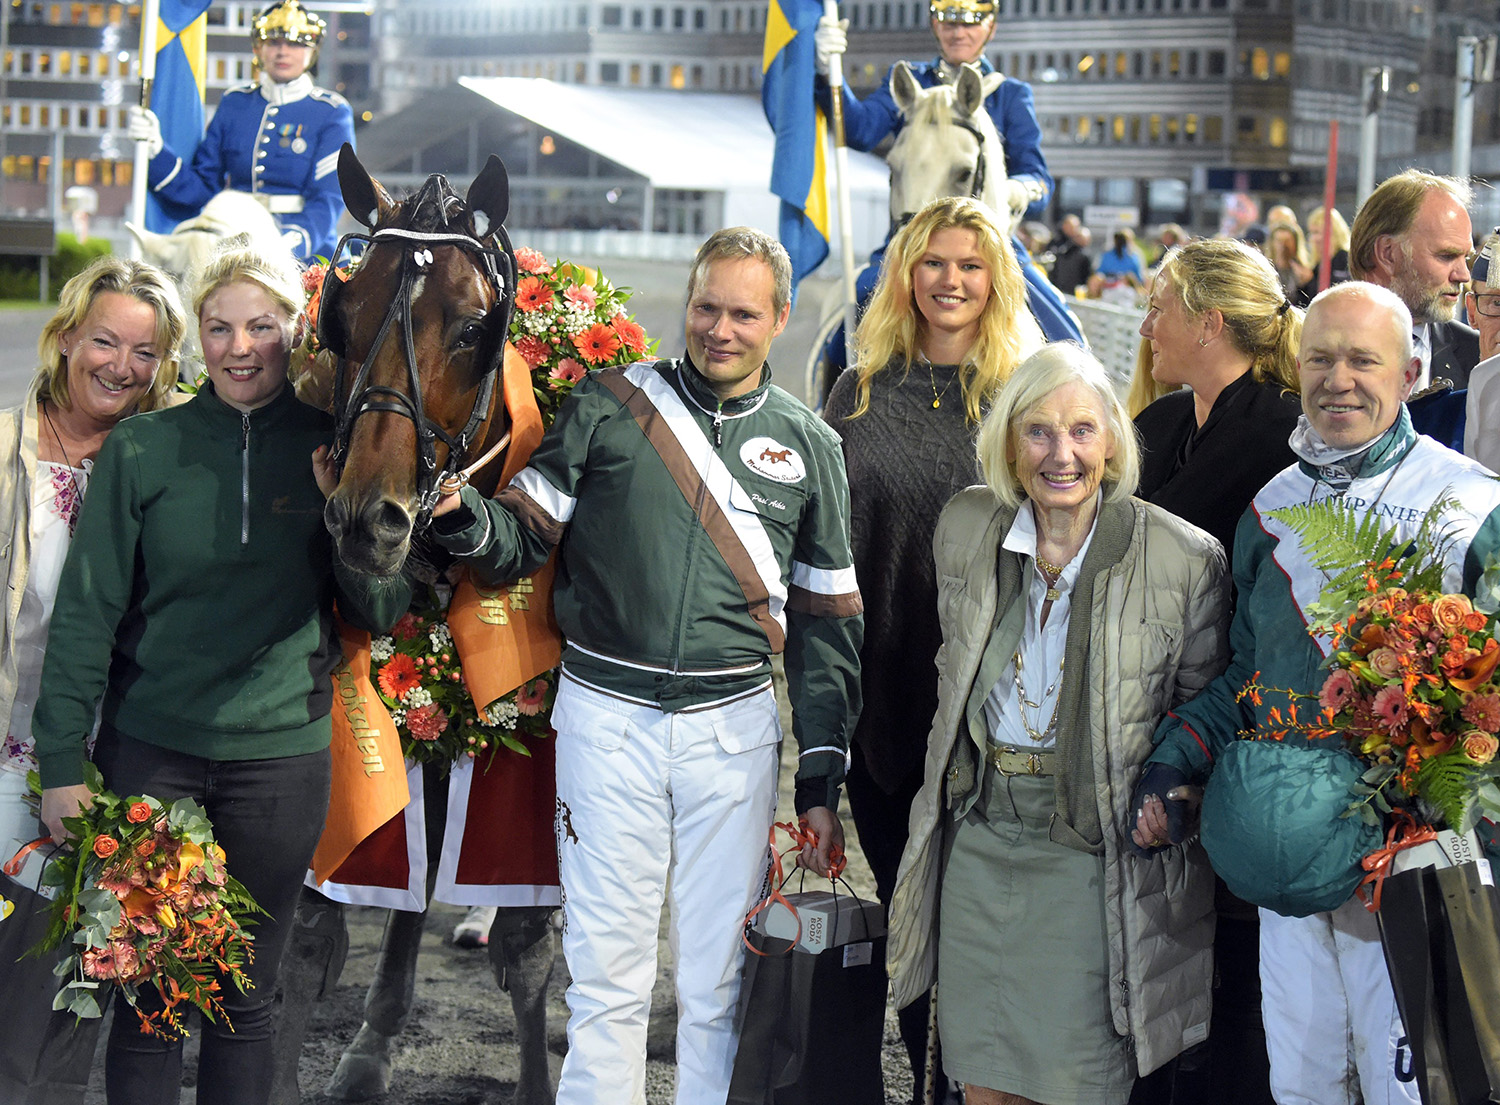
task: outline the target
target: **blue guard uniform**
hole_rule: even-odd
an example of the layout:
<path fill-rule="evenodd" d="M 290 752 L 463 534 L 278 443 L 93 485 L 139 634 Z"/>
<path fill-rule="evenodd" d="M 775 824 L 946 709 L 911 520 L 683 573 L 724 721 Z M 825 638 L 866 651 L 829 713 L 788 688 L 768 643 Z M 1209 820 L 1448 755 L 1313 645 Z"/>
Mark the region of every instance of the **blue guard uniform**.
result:
<path fill-rule="evenodd" d="M 336 244 L 334 228 L 344 207 L 336 173 L 338 153 L 343 143 L 353 143 L 353 114 L 346 100 L 336 93 L 314 86 L 307 73 L 281 85 L 262 74 L 258 83 L 226 91 L 192 160 L 186 163 L 171 147 L 164 147 L 149 163 L 148 180 L 153 191 L 164 198 L 197 209 L 225 187 L 259 196 L 284 232 L 296 232 L 294 251 L 300 260 L 331 256 Z"/>

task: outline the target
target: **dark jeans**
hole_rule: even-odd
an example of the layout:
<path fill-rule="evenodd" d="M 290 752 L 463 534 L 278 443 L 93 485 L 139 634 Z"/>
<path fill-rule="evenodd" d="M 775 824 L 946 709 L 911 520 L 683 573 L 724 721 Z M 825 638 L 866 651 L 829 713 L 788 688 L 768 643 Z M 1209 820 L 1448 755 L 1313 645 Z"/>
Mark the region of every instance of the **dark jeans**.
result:
<path fill-rule="evenodd" d="M 279 968 L 303 880 L 326 818 L 330 784 L 330 756 L 327 749 L 307 755 L 264 760 L 210 761 L 132 739 L 105 726 L 92 756 L 110 789 L 121 796 L 149 795 L 167 805 L 181 797 L 193 797 L 206 809 L 230 871 L 268 913 L 252 926 L 254 961 L 246 970 L 254 986 L 246 993 L 221 979 L 225 1017 L 201 1023 L 202 1040 L 197 1082 L 197 1105 L 266 1105 L 273 1079 L 273 1001 Z M 118 995 L 105 1065 L 109 1105 L 160 1105 L 177 1100 L 181 1089 L 182 1045 L 140 1033 L 138 1016 Z M 154 987 L 141 987 L 141 1006 L 159 1010 L 162 1002 Z"/>
<path fill-rule="evenodd" d="M 849 804 L 862 849 L 875 879 L 879 899 L 887 909 L 894 889 L 900 861 L 909 833 L 909 816 L 911 805 L 922 783 L 921 768 L 906 778 L 893 794 L 886 793 L 871 777 L 865 765 L 863 751 L 855 745 L 851 750 L 851 764 L 845 780 Z M 925 995 L 897 1013 L 899 1030 L 913 1069 L 914 1083 L 911 1101 L 921 1103 L 925 1084 L 930 995 Z M 939 1088 L 944 1084 L 940 1055 L 937 1062 Z M 943 1094 L 940 1088 L 936 1098 L 941 1102 Z"/>

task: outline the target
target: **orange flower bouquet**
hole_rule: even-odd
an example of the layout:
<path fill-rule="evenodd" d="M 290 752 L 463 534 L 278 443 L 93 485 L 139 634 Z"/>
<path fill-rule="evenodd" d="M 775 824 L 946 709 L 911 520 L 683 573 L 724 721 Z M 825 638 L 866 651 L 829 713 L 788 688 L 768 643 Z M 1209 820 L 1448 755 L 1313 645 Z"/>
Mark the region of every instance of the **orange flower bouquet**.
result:
<path fill-rule="evenodd" d="M 44 955 L 67 944 L 72 947 L 55 972 L 65 980 L 52 1006 L 84 1018 L 101 1017 L 109 985 L 118 985 L 140 1017 L 143 1031 L 173 1039 L 184 1033 L 181 1006 L 187 1002 L 212 1020 L 224 1016 L 220 995 L 220 975 L 244 991 L 250 986 L 243 967 L 253 959 L 252 937 L 246 930 L 254 913 L 263 912 L 242 885 L 227 873 L 225 853 L 214 840 L 211 822 L 197 802 L 183 797 L 167 807 L 149 796 L 120 797 L 105 789 L 98 768 L 85 762 L 85 782 L 94 795 L 94 804 L 63 823 L 75 836 L 72 849 L 59 851 L 43 870 L 44 893 L 55 894 L 50 929 L 31 954 Z M 136 1002 L 143 986 L 154 986 L 166 1005 L 160 1012 L 146 1012 Z M 39 793 L 39 778 L 32 772 L 32 788 Z"/>
<path fill-rule="evenodd" d="M 532 371 L 536 395 L 547 425 L 567 395 L 589 369 L 629 364 L 652 355 L 656 345 L 637 322 L 623 313 L 630 289 L 614 287 L 601 273 L 561 260 L 551 263 L 536 249 L 521 246 L 515 250 L 520 275 L 510 337 Z"/>
<path fill-rule="evenodd" d="M 1343 504 L 1328 502 L 1271 512 L 1301 535 L 1305 548 L 1319 549 L 1317 567 L 1330 575 L 1317 603 L 1309 607 L 1309 632 L 1331 642 L 1327 674 L 1317 695 L 1289 693 L 1290 707 L 1269 711 L 1270 729 L 1251 736 L 1278 739 L 1293 731 L 1310 738 L 1338 738 L 1366 766 L 1349 811 L 1373 823 L 1402 806 L 1422 824 L 1467 833 L 1482 815 L 1500 816 L 1500 674 L 1500 642 L 1496 636 L 1496 615 L 1477 608 L 1470 596 L 1446 591 L 1443 584 L 1449 545 L 1438 520 L 1454 503 L 1442 496 L 1427 514 L 1415 539 L 1404 540 L 1357 517 Z M 1258 704 L 1263 691 L 1257 675 L 1242 694 Z M 1315 700 L 1317 709 L 1299 713 L 1297 702 Z"/>

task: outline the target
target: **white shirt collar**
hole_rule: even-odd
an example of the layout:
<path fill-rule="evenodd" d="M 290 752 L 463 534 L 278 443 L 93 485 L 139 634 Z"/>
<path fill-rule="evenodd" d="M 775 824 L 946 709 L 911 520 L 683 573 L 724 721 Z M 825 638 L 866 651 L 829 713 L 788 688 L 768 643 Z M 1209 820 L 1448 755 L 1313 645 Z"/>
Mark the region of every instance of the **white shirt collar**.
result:
<path fill-rule="evenodd" d="M 1038 540 L 1036 525 L 1032 507 L 1028 499 L 1023 501 L 1003 542 L 1001 548 L 1030 557 L 1035 562 Z M 1103 494 L 1101 490 L 1096 496 L 1094 520 L 1079 550 L 1068 564 L 1064 566 L 1057 585 L 1060 590 L 1071 592 L 1095 532 Z"/>
<path fill-rule="evenodd" d="M 282 106 L 306 98 L 314 88 L 311 76 L 306 72 L 289 82 L 279 83 L 272 80 L 267 73 L 262 72 L 259 76 L 259 86 L 262 94 L 271 105 Z"/>
<path fill-rule="evenodd" d="M 1413 395 L 1429 386 L 1431 377 L 1432 343 L 1429 323 L 1414 324 L 1412 329 L 1413 343 L 1413 355 L 1421 361 L 1421 370 L 1418 380 L 1413 389 Z"/>

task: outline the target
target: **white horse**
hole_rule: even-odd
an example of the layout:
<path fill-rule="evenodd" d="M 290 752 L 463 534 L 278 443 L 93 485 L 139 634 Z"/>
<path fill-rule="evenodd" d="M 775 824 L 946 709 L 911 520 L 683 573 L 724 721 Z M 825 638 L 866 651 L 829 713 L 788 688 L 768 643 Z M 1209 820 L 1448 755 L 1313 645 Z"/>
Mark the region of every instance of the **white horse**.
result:
<path fill-rule="evenodd" d="M 903 118 L 902 128 L 886 156 L 891 171 L 890 210 L 893 225 L 902 224 L 930 201 L 947 196 L 968 196 L 983 202 L 994 212 L 1003 235 L 1009 238 L 1022 215 L 1009 210 L 1006 162 L 1002 140 L 983 102 L 1005 80 L 1001 73 L 982 74 L 976 66 L 965 65 L 954 84 L 924 88 L 918 83 L 905 62 L 898 62 L 892 70 L 890 90 Z M 831 289 L 824 303 L 817 336 L 806 368 L 806 401 L 819 409 L 846 361 L 840 357 L 844 302 L 842 285 Z M 1047 338 L 1030 310 L 1017 320 L 1023 331 L 1023 356 L 1041 347 Z"/>
<path fill-rule="evenodd" d="M 270 212 L 248 193 L 226 190 L 212 197 L 197 215 L 181 222 L 168 234 L 155 233 L 128 222 L 126 227 L 141 246 L 143 259 L 183 281 L 198 271 L 222 239 L 240 234 L 248 235 L 248 244 L 273 257 L 292 254 Z"/>
<path fill-rule="evenodd" d="M 900 223 L 933 199 L 949 196 L 968 196 L 984 202 L 999 216 L 1009 216 L 1009 222 L 1001 228 L 1010 234 L 1021 215 L 1009 211 L 1005 187 L 1008 178 L 1003 143 L 984 102 L 1005 80 L 998 71 L 983 76 L 977 67 L 965 65 L 953 85 L 940 84 L 930 88 L 921 87 L 905 62 L 898 62 L 892 71 L 890 91 L 903 117 L 903 126 L 886 157 L 891 169 L 890 208 L 893 223 Z"/>

